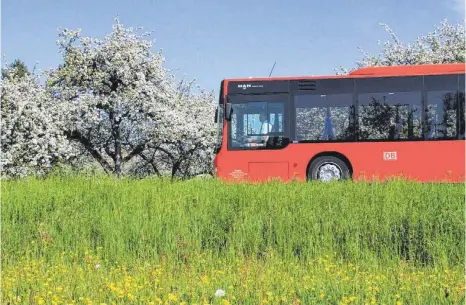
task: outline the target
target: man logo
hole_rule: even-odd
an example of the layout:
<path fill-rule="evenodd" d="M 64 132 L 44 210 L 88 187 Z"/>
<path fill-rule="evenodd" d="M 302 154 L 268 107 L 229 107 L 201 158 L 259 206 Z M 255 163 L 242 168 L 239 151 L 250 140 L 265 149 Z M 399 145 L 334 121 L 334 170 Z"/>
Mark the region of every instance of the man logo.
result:
<path fill-rule="evenodd" d="M 397 159 L 397 152 L 384 152 L 383 155 L 383 159 L 386 161 L 396 161 Z"/>
<path fill-rule="evenodd" d="M 238 88 L 242 88 L 243 90 L 247 90 L 246 89 L 251 87 L 251 84 L 240 84 L 239 83 Z"/>

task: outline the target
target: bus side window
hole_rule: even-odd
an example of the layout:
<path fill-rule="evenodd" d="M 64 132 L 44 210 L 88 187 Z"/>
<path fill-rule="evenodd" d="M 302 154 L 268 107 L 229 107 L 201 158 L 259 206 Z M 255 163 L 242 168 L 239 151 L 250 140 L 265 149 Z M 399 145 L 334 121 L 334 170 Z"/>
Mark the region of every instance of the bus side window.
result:
<path fill-rule="evenodd" d="M 459 102 L 458 89 L 458 75 L 437 75 L 433 76 L 426 76 L 425 79 L 426 100 L 425 131 L 425 140 L 444 139 L 453 139 L 458 137 L 458 128 L 458 123 L 460 120 L 458 117 Z"/>
<path fill-rule="evenodd" d="M 465 76 L 464 74 L 460 74 L 458 75 L 459 79 L 459 83 L 458 100 L 458 116 L 459 120 L 458 125 L 458 138 L 461 139 L 465 139 Z"/>
<path fill-rule="evenodd" d="M 350 120 L 352 109 L 352 102 L 353 98 L 352 94 L 304 94 L 295 96 L 296 132 L 296 137 L 298 141 L 317 141 L 340 140 L 352 140 L 353 134 L 350 124 Z"/>
<path fill-rule="evenodd" d="M 427 137 L 429 139 L 447 139 L 456 137 L 457 127 L 457 93 L 454 91 L 429 91 L 427 94 L 427 117 L 426 122 L 429 129 Z"/>
<path fill-rule="evenodd" d="M 356 80 L 357 87 L 359 138 L 361 140 L 407 140 L 422 139 L 422 77 L 386 77 L 382 78 L 374 78 L 360 79 Z"/>

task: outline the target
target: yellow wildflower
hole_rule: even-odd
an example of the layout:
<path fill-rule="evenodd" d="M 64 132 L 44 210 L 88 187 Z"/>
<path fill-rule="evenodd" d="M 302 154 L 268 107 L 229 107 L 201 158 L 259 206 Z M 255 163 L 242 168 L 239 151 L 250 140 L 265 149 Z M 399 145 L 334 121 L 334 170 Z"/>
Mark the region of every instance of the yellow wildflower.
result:
<path fill-rule="evenodd" d="M 168 300 L 171 301 L 175 302 L 178 301 L 178 296 L 174 294 L 170 293 L 168 295 Z"/>
<path fill-rule="evenodd" d="M 209 284 L 209 280 L 207 276 L 206 275 L 202 275 L 204 276 L 201 276 L 201 281 L 205 284 Z"/>

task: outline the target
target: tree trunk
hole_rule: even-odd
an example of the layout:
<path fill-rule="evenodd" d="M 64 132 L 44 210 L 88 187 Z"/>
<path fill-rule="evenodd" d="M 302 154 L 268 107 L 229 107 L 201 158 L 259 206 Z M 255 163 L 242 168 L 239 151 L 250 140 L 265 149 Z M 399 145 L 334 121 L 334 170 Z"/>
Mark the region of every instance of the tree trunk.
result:
<path fill-rule="evenodd" d="M 173 166 L 172 164 L 171 180 L 172 182 L 174 179 L 176 174 L 180 169 L 180 162 L 178 161 L 174 161 Z"/>
<path fill-rule="evenodd" d="M 121 140 L 121 135 L 120 126 L 119 122 L 115 122 L 115 123 L 113 127 L 114 143 L 115 157 L 115 173 L 119 178 L 121 174 L 122 163 L 122 159 Z"/>

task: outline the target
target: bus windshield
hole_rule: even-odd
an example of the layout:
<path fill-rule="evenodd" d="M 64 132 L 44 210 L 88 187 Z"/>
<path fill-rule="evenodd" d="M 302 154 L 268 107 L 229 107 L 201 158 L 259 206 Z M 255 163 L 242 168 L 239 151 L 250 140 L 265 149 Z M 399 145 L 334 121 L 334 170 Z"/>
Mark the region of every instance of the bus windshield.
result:
<path fill-rule="evenodd" d="M 272 139 L 278 136 L 282 136 L 284 132 L 284 103 L 262 102 L 250 101 L 252 102 L 233 104 L 233 114 L 230 126 L 230 131 L 231 147 L 236 148 L 265 147 L 272 144 L 268 139 Z"/>

